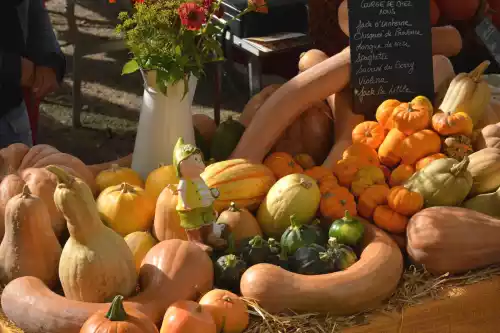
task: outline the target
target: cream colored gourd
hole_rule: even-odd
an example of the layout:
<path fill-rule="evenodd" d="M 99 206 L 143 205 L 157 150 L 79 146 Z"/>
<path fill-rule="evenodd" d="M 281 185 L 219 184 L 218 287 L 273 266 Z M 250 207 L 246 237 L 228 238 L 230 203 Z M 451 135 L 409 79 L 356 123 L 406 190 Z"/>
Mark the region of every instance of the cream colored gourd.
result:
<path fill-rule="evenodd" d="M 463 207 L 482 213 L 483 213 L 496 218 L 500 218 L 500 187 L 496 192 L 484 194 L 480 194 L 464 202 Z"/>
<path fill-rule="evenodd" d="M 410 177 L 404 186 L 410 190 L 421 194 L 424 199 L 424 207 L 441 206 L 455 206 L 460 205 L 467 196 L 472 186 L 472 177 L 467 168 L 470 158 L 466 157 L 460 162 L 452 158 L 443 158 L 434 161 Z"/>
<path fill-rule="evenodd" d="M 500 186 L 500 148 L 486 148 L 469 155 L 470 162 L 468 166 L 468 170 L 471 174 L 474 182 L 469 196 L 473 196 L 494 191 Z"/>
<path fill-rule="evenodd" d="M 58 184 L 54 194 L 54 200 L 57 208 L 62 212 L 65 217 L 70 236 L 63 249 L 59 267 L 59 276 L 65 296 L 69 299 L 87 302 L 101 302 L 110 301 L 115 295 L 130 296 L 136 289 L 137 275 L 133 256 L 124 239 L 111 229 L 105 226 L 100 219 L 92 193 L 87 185 L 79 179 L 69 175 L 58 166 L 48 166 L 47 170 L 55 174 L 58 180 Z"/>
<path fill-rule="evenodd" d="M 486 81 L 482 78 L 482 75 L 491 62 L 485 61 L 470 73 L 459 73 L 452 81 L 442 103 L 439 108 L 442 111 L 447 113 L 466 112 L 470 117 L 475 125 L 481 118 L 487 107 L 490 102 L 491 92 L 490 88 Z"/>
<path fill-rule="evenodd" d="M 24 185 L 22 193 L 11 198 L 8 202 L 5 211 L 5 234 L 0 246 L 0 282 L 4 285 L 16 278 L 24 276 L 33 276 L 40 279 L 51 288 L 55 287 L 58 282 L 58 267 L 62 249 L 51 226 L 51 222 L 49 212 L 43 200 L 31 194 L 28 185 Z"/>
<path fill-rule="evenodd" d="M 434 89 L 435 92 L 434 105 L 440 105 L 444 99 L 447 91 L 453 79 L 456 75 L 452 64 L 448 57 L 441 55 L 434 55 L 433 58 Z"/>

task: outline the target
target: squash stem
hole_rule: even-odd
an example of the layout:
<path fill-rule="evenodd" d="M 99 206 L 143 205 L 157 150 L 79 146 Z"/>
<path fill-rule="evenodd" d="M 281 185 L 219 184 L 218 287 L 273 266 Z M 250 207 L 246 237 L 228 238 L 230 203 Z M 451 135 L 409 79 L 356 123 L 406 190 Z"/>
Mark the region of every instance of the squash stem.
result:
<path fill-rule="evenodd" d="M 32 192 L 30 190 L 28 185 L 26 183 L 23 187 L 21 195 L 22 198 L 27 198 L 31 196 Z"/>
<path fill-rule="evenodd" d="M 328 240 L 328 247 L 333 249 L 337 247 L 338 246 L 338 242 L 336 238 L 334 237 L 330 237 Z"/>
<path fill-rule="evenodd" d="M 260 235 L 253 236 L 255 237 L 251 239 L 249 243 L 252 248 L 262 248 L 264 244 L 264 240 Z"/>
<path fill-rule="evenodd" d="M 57 179 L 59 184 L 63 184 L 67 186 L 67 187 L 71 187 L 73 184 L 75 180 L 75 178 L 67 173 L 59 167 L 54 165 L 50 165 L 46 167 L 47 170 L 55 175 Z"/>
<path fill-rule="evenodd" d="M 295 215 L 291 215 L 290 218 L 290 223 L 292 227 L 297 228 L 301 226 L 301 225 Z"/>
<path fill-rule="evenodd" d="M 343 219 L 346 221 L 352 221 L 352 217 L 349 211 L 347 210 L 345 210 L 345 214 Z"/>
<path fill-rule="evenodd" d="M 489 66 L 490 65 L 490 61 L 486 60 L 487 61 L 484 61 L 473 70 L 469 75 L 473 80 L 476 83 L 480 81 L 481 77 Z"/>
<path fill-rule="evenodd" d="M 226 256 L 226 266 L 229 268 L 235 267 L 236 266 L 237 258 L 234 254 L 231 254 Z"/>
<path fill-rule="evenodd" d="M 113 172 L 117 172 L 120 168 L 120 166 L 119 165 L 115 163 L 116 164 L 112 164 L 110 170 Z"/>
<path fill-rule="evenodd" d="M 235 202 L 231 202 L 229 207 L 228 210 L 228 211 L 233 212 L 240 212 L 241 210 L 237 207 Z"/>
<path fill-rule="evenodd" d="M 456 164 L 451 167 L 450 172 L 452 174 L 455 176 L 457 176 L 466 171 L 469 164 L 469 160 L 468 156 L 465 156 L 463 160 Z"/>
<path fill-rule="evenodd" d="M 113 300 L 109 310 L 108 311 L 105 317 L 109 320 L 112 321 L 125 321 L 127 317 L 127 314 L 124 308 L 123 303 L 123 296 L 119 295 L 117 295 Z"/>
<path fill-rule="evenodd" d="M 133 186 L 125 182 L 123 182 L 120 187 L 120 191 L 123 193 L 135 193 L 135 190 Z"/>

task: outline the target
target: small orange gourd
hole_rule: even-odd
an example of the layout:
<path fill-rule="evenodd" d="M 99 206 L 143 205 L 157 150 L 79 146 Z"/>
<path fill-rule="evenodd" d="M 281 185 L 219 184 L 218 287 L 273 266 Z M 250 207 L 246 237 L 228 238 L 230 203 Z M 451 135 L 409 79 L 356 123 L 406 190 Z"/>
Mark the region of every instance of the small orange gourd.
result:
<path fill-rule="evenodd" d="M 339 184 L 346 187 L 350 187 L 351 184 L 355 177 L 356 172 L 362 167 L 368 165 L 357 157 L 349 157 L 342 160 L 337 161 L 333 168 L 333 172 L 337 179 Z"/>
<path fill-rule="evenodd" d="M 427 128 L 430 122 L 429 111 L 427 107 L 422 103 L 413 103 L 403 103 L 396 107 L 394 110 L 392 118 L 393 120 L 393 126 L 398 129 L 405 134 L 409 135 L 413 133 Z"/>
<path fill-rule="evenodd" d="M 394 109 L 402 103 L 400 101 L 393 99 L 388 99 L 381 103 L 381 105 L 377 108 L 376 113 L 376 119 L 378 122 L 384 129 L 389 130 L 393 128 L 393 115 Z"/>
<path fill-rule="evenodd" d="M 378 155 L 380 162 L 384 165 L 388 167 L 393 167 L 397 165 L 401 160 L 401 149 L 403 141 L 406 137 L 406 135 L 397 129 L 393 127 L 389 132 L 383 142 L 380 146 L 378 150 Z"/>
<path fill-rule="evenodd" d="M 333 189 L 339 186 L 337 179 L 336 179 L 334 175 L 332 178 L 328 178 L 325 180 L 324 180 L 319 183 L 319 189 L 321 194 L 323 194 L 327 192 L 331 189 Z"/>
<path fill-rule="evenodd" d="M 321 166 L 316 166 L 312 168 L 305 171 L 304 174 L 309 176 L 315 180 L 319 184 L 324 181 L 332 179 L 332 180 L 337 181 L 336 177 L 335 176 L 331 170 L 325 167 Z"/>
<path fill-rule="evenodd" d="M 409 190 L 403 186 L 398 186 L 391 188 L 387 198 L 388 205 L 391 209 L 400 214 L 406 216 L 411 216 L 415 214 L 423 208 L 424 202 L 423 196 L 420 193 Z"/>
<path fill-rule="evenodd" d="M 339 186 L 335 188 L 331 189 L 322 195 L 320 203 L 320 212 L 322 216 L 327 217 L 333 219 L 340 219 L 344 217 L 347 210 L 352 216 L 357 215 L 356 203 L 354 197 L 347 188 Z"/>
<path fill-rule="evenodd" d="M 407 217 L 398 213 L 393 210 L 387 205 L 381 205 L 375 208 L 373 215 L 373 220 L 376 225 L 381 228 L 389 232 L 397 234 L 405 232 L 408 221 Z"/>
<path fill-rule="evenodd" d="M 371 219 L 376 208 L 380 205 L 387 205 L 387 197 L 389 193 L 389 189 L 387 185 L 372 185 L 365 190 L 360 196 L 358 200 L 357 208 L 359 215 L 367 219 Z"/>
<path fill-rule="evenodd" d="M 435 132 L 429 129 L 425 129 L 414 133 L 403 140 L 401 147 L 401 155 L 402 163 L 409 165 L 412 165 L 420 159 L 431 154 L 439 153 L 441 149 L 441 139 L 439 135 Z"/>
<path fill-rule="evenodd" d="M 271 154 L 264 160 L 263 164 L 269 168 L 273 173 L 276 178 L 279 179 L 291 174 L 297 173 L 301 173 L 305 170 L 298 164 L 295 161 L 291 155 L 285 152 L 276 152 Z"/>
<path fill-rule="evenodd" d="M 370 186 L 377 184 L 385 184 L 385 177 L 381 169 L 372 165 L 368 165 L 370 166 L 365 166 L 359 169 L 355 175 L 355 177 L 351 185 L 351 193 L 358 197 Z"/>
<path fill-rule="evenodd" d="M 294 156 L 293 158 L 296 162 L 298 164 L 305 170 L 310 169 L 316 166 L 316 164 L 312 156 L 308 154 L 304 153 L 302 153 Z"/>
<path fill-rule="evenodd" d="M 377 151 L 371 147 L 363 143 L 359 142 L 358 143 L 354 143 L 345 150 L 342 157 L 344 159 L 351 157 L 356 157 L 362 160 L 368 164 L 371 164 L 379 167 L 380 163 L 378 156 Z"/>
<path fill-rule="evenodd" d="M 432 118 L 432 126 L 434 130 L 442 136 L 459 135 L 471 136 L 473 128 L 473 124 L 472 120 L 470 116 L 464 112 L 457 112 L 452 114 L 444 112 L 440 112 L 435 114 Z"/>
<path fill-rule="evenodd" d="M 380 146 L 383 141 L 385 137 L 385 132 L 383 127 L 378 123 L 374 121 L 366 121 L 359 124 L 353 129 L 352 134 L 352 143 L 361 143 L 365 144 L 374 149 L 376 149 Z"/>
<path fill-rule="evenodd" d="M 160 333 L 218 333 L 215 322 L 211 314 L 198 303 L 191 301 L 182 300 L 174 303 L 167 310 L 164 317 L 161 328 Z"/>
<path fill-rule="evenodd" d="M 205 310 L 207 310 L 212 316 L 217 327 L 217 333 L 242 333 L 247 327 L 249 323 L 249 315 L 246 303 L 239 297 L 230 291 L 218 289 L 215 289 L 210 291 L 201 298 L 199 302 Z"/>
<path fill-rule="evenodd" d="M 123 305 L 123 296 L 119 295 L 114 298 L 108 311 L 99 311 L 87 319 L 80 331 L 80 333 L 158 333 L 158 330 L 154 323 L 144 314 L 136 310 L 129 309 L 126 311 Z"/>
<path fill-rule="evenodd" d="M 401 164 L 393 170 L 390 177 L 389 185 L 392 187 L 404 184 L 415 172 L 415 171 L 414 167 L 410 165 Z"/>
<path fill-rule="evenodd" d="M 439 159 L 446 158 L 447 158 L 447 156 L 441 153 L 437 153 L 425 157 L 421 159 L 416 162 L 415 167 L 416 171 L 418 171 L 422 169 L 432 162 Z"/>

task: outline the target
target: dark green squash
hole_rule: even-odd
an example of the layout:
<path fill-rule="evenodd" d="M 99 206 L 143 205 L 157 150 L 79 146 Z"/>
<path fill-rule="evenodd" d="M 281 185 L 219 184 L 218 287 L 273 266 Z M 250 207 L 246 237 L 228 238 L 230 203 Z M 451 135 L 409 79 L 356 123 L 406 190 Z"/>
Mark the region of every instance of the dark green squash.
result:
<path fill-rule="evenodd" d="M 246 128 L 240 122 L 233 120 L 230 115 L 227 120 L 220 124 L 216 131 L 212 140 L 210 151 L 210 157 L 215 159 L 217 161 L 222 161 L 228 159 L 231 154 L 238 144 Z"/>
<path fill-rule="evenodd" d="M 327 252 L 331 253 L 331 254 L 335 261 L 335 266 L 337 270 L 346 270 L 351 266 L 358 261 L 358 257 L 355 252 L 349 245 L 339 244 L 337 240 L 332 236 L 328 241 L 328 248 Z"/>
<path fill-rule="evenodd" d="M 267 240 L 270 253 L 270 255 L 279 255 L 281 252 L 281 246 L 279 242 L 274 238 L 270 238 Z"/>
<path fill-rule="evenodd" d="M 310 225 L 304 225 L 299 223 L 293 214 L 290 218 L 291 225 L 285 231 L 282 235 L 280 243 L 281 247 L 287 248 L 287 254 L 290 256 L 294 255 L 295 251 L 299 248 L 307 246 L 313 244 L 318 244 L 319 236 L 316 228 Z"/>
<path fill-rule="evenodd" d="M 317 237 L 316 244 L 323 246 L 327 245 L 328 238 L 328 234 L 322 229 L 320 219 L 315 219 L 310 226 L 316 233 Z"/>
<path fill-rule="evenodd" d="M 345 215 L 342 219 L 338 219 L 333 222 L 329 229 L 329 237 L 335 237 L 338 243 L 351 246 L 355 246 L 359 244 L 363 238 L 364 234 L 364 226 L 362 222 L 352 217 L 346 209 Z"/>
<path fill-rule="evenodd" d="M 204 160 L 207 161 L 210 159 L 210 147 L 206 140 L 204 138 L 196 127 L 194 127 L 195 141 L 196 146 L 202 151 Z"/>
<path fill-rule="evenodd" d="M 281 248 L 280 253 L 273 253 L 271 252 L 266 262 L 282 268 L 286 270 L 290 270 L 289 259 L 287 253 L 286 248 Z"/>
<path fill-rule="evenodd" d="M 290 267 L 293 272 L 305 275 L 317 275 L 330 273 L 335 271 L 335 259 L 332 252 L 328 252 L 324 247 L 316 244 L 313 244 L 299 248 L 290 259 Z"/>
<path fill-rule="evenodd" d="M 267 241 L 260 236 L 256 235 L 244 244 L 241 252 L 243 260 L 247 263 L 248 266 L 255 265 L 255 264 L 264 263 L 267 259 L 270 253 L 270 249 Z"/>
<path fill-rule="evenodd" d="M 215 262 L 214 266 L 215 280 L 215 284 L 218 288 L 225 289 L 229 290 L 236 293 L 239 293 L 240 279 L 243 274 L 247 268 L 247 264 L 241 259 L 237 256 L 233 254 L 229 254 L 221 257 Z"/>

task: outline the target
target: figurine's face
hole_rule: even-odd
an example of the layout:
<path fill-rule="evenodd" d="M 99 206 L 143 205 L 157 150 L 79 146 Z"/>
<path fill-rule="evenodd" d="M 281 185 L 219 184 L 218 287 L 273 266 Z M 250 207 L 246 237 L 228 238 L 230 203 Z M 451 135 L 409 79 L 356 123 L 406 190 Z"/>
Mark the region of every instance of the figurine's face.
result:
<path fill-rule="evenodd" d="M 201 173 L 205 170 L 206 167 L 200 154 L 193 154 L 186 159 L 181 162 L 179 166 L 181 174 L 183 178 L 195 178 L 199 177 Z"/>

